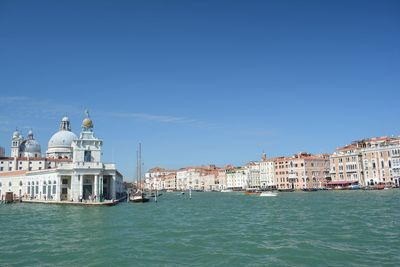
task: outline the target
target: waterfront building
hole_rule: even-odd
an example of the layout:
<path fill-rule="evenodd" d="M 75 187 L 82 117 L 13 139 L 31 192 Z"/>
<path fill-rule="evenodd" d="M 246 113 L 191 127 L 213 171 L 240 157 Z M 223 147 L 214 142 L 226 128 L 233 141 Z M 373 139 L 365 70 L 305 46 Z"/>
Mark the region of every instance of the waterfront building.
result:
<path fill-rule="evenodd" d="M 156 167 L 149 170 L 149 171 L 145 173 L 145 177 L 144 188 L 147 190 L 162 190 L 167 188 L 172 190 L 176 190 L 176 170 L 169 170 L 158 167 Z M 165 184 L 168 183 L 168 186 Z"/>
<path fill-rule="evenodd" d="M 164 181 L 164 186 L 159 190 L 163 189 L 168 190 L 175 190 L 177 189 L 176 184 L 176 172 L 168 174 L 163 177 Z"/>
<path fill-rule="evenodd" d="M 400 178 L 399 170 L 400 166 L 399 158 L 400 156 L 400 137 L 388 137 L 384 136 L 382 137 L 371 138 L 355 141 L 349 145 L 337 148 L 335 153 L 330 158 L 331 166 L 330 175 L 333 183 L 348 182 L 361 184 L 361 186 L 365 186 L 379 184 L 383 184 L 391 186 L 399 186 Z"/>
<path fill-rule="evenodd" d="M 222 168 L 219 168 L 217 172 L 216 183 L 214 191 L 215 190 L 219 191 L 225 189 L 229 188 L 228 187 L 227 182 L 227 173 L 230 170 L 234 169 L 234 167 L 230 165 L 229 165 Z"/>
<path fill-rule="evenodd" d="M 188 189 L 209 191 L 216 187 L 216 178 L 218 171 L 215 165 L 210 165 L 206 166 L 200 166 L 183 168 L 177 171 L 176 176 L 177 182 L 177 190 L 188 190 Z"/>
<path fill-rule="evenodd" d="M 88 116 L 82 121 L 82 130 L 79 137 L 70 133 L 69 119 L 65 117 L 62 119 L 60 131 L 51 137 L 46 155 L 49 157 L 40 157 L 40 146 L 33 137 L 32 130 L 28 134 L 28 138 L 24 139 L 18 131 L 13 132 L 11 150 L 12 157 L 0 157 L 0 195 L 4 197 L 5 192 L 13 192 L 16 197 L 21 197 L 40 200 L 75 201 L 92 198 L 98 201 L 102 198 L 109 199 L 117 199 L 123 192 L 123 178 L 114 164 L 102 163 L 102 149 L 103 141 L 95 137 L 92 121 Z"/>
<path fill-rule="evenodd" d="M 274 161 L 274 165 L 276 185 L 278 189 L 295 189 L 293 190 L 316 188 L 321 188 L 326 186 L 328 175 L 329 177 L 329 155 L 324 154 L 318 155 L 314 155 L 303 152 L 294 155 L 291 157 L 279 157 L 272 159 Z"/>
<path fill-rule="evenodd" d="M 251 162 L 247 164 L 248 173 L 247 182 L 248 187 L 253 188 L 259 188 L 260 186 L 260 163 L 258 162 Z"/>
<path fill-rule="evenodd" d="M 260 168 L 260 187 L 263 189 L 275 189 L 277 188 L 276 183 L 274 167 L 274 161 L 270 159 L 267 159 L 267 157 L 265 153 L 263 153 L 262 160 L 259 164 Z"/>
<path fill-rule="evenodd" d="M 235 190 L 241 190 L 245 189 L 249 187 L 248 182 L 248 175 L 249 169 L 245 166 L 241 167 L 239 167 L 227 170 L 226 173 L 227 188 Z"/>

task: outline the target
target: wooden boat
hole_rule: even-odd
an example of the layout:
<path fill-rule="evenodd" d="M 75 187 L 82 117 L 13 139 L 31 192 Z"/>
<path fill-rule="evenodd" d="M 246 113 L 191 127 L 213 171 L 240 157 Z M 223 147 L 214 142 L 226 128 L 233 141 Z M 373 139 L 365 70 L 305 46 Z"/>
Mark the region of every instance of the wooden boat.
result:
<path fill-rule="evenodd" d="M 261 191 L 257 188 L 247 188 L 245 192 L 246 195 L 257 195 L 261 194 Z"/>

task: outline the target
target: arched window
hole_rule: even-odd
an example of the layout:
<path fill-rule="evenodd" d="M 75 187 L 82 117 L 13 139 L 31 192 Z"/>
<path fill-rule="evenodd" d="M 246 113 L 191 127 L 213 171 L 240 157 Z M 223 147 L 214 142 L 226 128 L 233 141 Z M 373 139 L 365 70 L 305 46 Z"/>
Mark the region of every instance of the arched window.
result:
<path fill-rule="evenodd" d="M 19 183 L 20 186 L 24 185 L 23 184 L 22 179 Z"/>
<path fill-rule="evenodd" d="M 12 186 L 12 182 L 10 180 L 9 185 L 10 188 Z"/>

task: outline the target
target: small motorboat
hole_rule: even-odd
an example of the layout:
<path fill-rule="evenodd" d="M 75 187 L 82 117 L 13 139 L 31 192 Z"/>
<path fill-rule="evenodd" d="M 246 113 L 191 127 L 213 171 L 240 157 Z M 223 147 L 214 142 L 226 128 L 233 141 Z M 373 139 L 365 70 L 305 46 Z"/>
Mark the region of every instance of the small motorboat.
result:
<path fill-rule="evenodd" d="M 223 189 L 219 192 L 227 193 L 228 192 L 233 192 L 233 190 L 231 189 Z"/>
<path fill-rule="evenodd" d="M 278 195 L 278 194 L 277 192 L 267 191 L 263 191 L 262 193 L 261 191 L 260 197 L 274 197 Z"/>

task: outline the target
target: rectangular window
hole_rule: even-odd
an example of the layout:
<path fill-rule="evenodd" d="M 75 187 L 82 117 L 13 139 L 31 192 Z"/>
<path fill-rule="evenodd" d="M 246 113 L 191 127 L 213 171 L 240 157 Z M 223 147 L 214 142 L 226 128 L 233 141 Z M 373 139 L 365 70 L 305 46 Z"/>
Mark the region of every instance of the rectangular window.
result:
<path fill-rule="evenodd" d="M 53 187 L 52 194 L 56 194 L 56 185 L 53 185 Z"/>
<path fill-rule="evenodd" d="M 63 185 L 67 185 L 68 183 L 68 179 L 63 179 L 62 182 Z"/>
<path fill-rule="evenodd" d="M 85 151 L 84 154 L 84 161 L 87 162 L 91 162 L 91 151 Z"/>
<path fill-rule="evenodd" d="M 43 185 L 43 189 L 42 190 L 43 194 L 46 194 L 46 187 L 47 186 Z"/>
<path fill-rule="evenodd" d="M 68 189 L 66 188 L 62 188 L 62 194 L 67 194 L 68 193 Z"/>
<path fill-rule="evenodd" d="M 39 194 L 39 186 L 37 184 L 35 188 L 36 188 L 36 194 Z"/>

